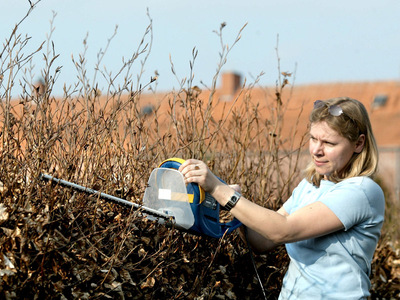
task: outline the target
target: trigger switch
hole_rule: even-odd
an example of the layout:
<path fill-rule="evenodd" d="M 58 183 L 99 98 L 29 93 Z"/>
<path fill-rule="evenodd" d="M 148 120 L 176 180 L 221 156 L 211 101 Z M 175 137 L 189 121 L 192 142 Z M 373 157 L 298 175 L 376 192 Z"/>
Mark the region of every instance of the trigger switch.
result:
<path fill-rule="evenodd" d="M 214 210 L 217 209 L 217 201 L 208 193 L 206 193 L 205 196 L 205 198 L 203 202 L 203 206 L 205 206 L 206 207 Z"/>

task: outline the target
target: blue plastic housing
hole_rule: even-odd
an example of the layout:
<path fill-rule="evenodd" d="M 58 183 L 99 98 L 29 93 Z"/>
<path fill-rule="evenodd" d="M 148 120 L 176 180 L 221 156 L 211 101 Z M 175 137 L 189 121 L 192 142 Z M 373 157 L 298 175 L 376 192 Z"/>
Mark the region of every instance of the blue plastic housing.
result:
<path fill-rule="evenodd" d="M 221 238 L 224 234 L 228 234 L 242 225 L 240 221 L 235 218 L 231 221 L 226 223 L 222 223 L 219 221 L 220 209 L 220 205 L 212 196 L 207 193 L 205 193 L 203 189 L 195 183 L 190 183 L 186 186 L 188 195 L 193 195 L 193 202 L 190 202 L 190 206 L 194 216 L 194 225 L 188 229 L 188 232 L 200 235 L 206 235 L 215 238 Z M 162 168 L 170 168 L 178 170 L 180 166 L 185 160 L 178 158 L 171 158 L 161 163 L 159 167 Z M 225 183 L 222 179 L 218 178 L 223 182 Z"/>

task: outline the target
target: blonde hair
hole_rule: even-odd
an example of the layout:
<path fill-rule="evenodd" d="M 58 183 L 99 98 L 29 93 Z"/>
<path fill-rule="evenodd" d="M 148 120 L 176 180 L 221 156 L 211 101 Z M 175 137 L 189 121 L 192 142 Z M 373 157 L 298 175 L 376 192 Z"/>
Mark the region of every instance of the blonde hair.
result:
<path fill-rule="evenodd" d="M 357 100 L 346 97 L 341 97 L 329 99 L 324 101 L 324 105 L 314 108 L 309 117 L 310 124 L 317 123 L 323 121 L 327 123 L 329 127 L 337 132 L 342 136 L 355 143 L 359 138 L 361 134 L 365 135 L 364 147 L 360 153 L 354 153 L 351 159 L 340 173 L 336 172 L 329 175 L 329 180 L 335 182 L 339 182 L 345 179 L 358 176 L 367 176 L 372 177 L 376 174 L 378 163 L 378 150 L 367 111 L 364 105 Z M 310 163 L 305 171 L 305 176 L 307 180 L 317 186 L 319 186 L 322 179 L 323 175 L 317 173 L 314 164 Z M 343 113 L 338 116 L 331 115 L 329 108 L 336 105 L 340 107 Z"/>

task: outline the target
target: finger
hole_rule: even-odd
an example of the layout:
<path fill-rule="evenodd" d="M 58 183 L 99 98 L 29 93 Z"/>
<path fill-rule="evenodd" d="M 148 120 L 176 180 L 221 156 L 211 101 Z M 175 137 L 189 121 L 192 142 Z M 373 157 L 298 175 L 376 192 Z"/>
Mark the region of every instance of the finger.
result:
<path fill-rule="evenodd" d="M 191 165 L 196 164 L 197 162 L 197 161 L 193 159 L 189 159 L 187 160 L 183 163 L 181 165 L 179 168 L 179 171 L 183 172 L 183 170 L 184 170 Z"/>
<path fill-rule="evenodd" d="M 200 164 L 194 164 L 187 166 L 184 170 L 184 176 L 189 177 L 197 177 L 201 176 L 203 172 Z"/>
<path fill-rule="evenodd" d="M 182 165 L 179 170 L 184 174 L 188 174 L 189 173 L 192 175 L 199 175 L 199 173 L 194 171 L 199 171 L 203 169 L 203 164 L 201 161 L 195 160 L 189 160 L 191 161 L 187 161 L 183 164 Z"/>

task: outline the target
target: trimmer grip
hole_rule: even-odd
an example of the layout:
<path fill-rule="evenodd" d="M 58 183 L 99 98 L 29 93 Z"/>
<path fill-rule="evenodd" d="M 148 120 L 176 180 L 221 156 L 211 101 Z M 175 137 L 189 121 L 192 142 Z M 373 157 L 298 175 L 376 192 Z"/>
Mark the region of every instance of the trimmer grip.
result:
<path fill-rule="evenodd" d="M 219 223 L 219 214 L 221 206 L 219 204 L 212 196 L 207 193 L 196 183 L 190 183 L 186 185 L 190 205 L 194 218 L 194 224 L 187 230 L 191 233 L 205 235 L 216 238 L 221 238 L 223 235 L 231 232 L 237 228 L 243 223 L 236 219 L 226 223 Z M 159 165 L 160 168 L 170 168 L 178 170 L 180 166 L 185 160 L 178 158 L 171 158 L 166 160 Z M 226 184 L 223 180 L 219 178 L 220 181 Z"/>
<path fill-rule="evenodd" d="M 224 233 L 227 229 L 227 232 L 228 234 L 240 227 L 242 224 L 238 219 L 234 218 L 233 220 L 227 223 L 223 223 L 222 226 Z"/>

